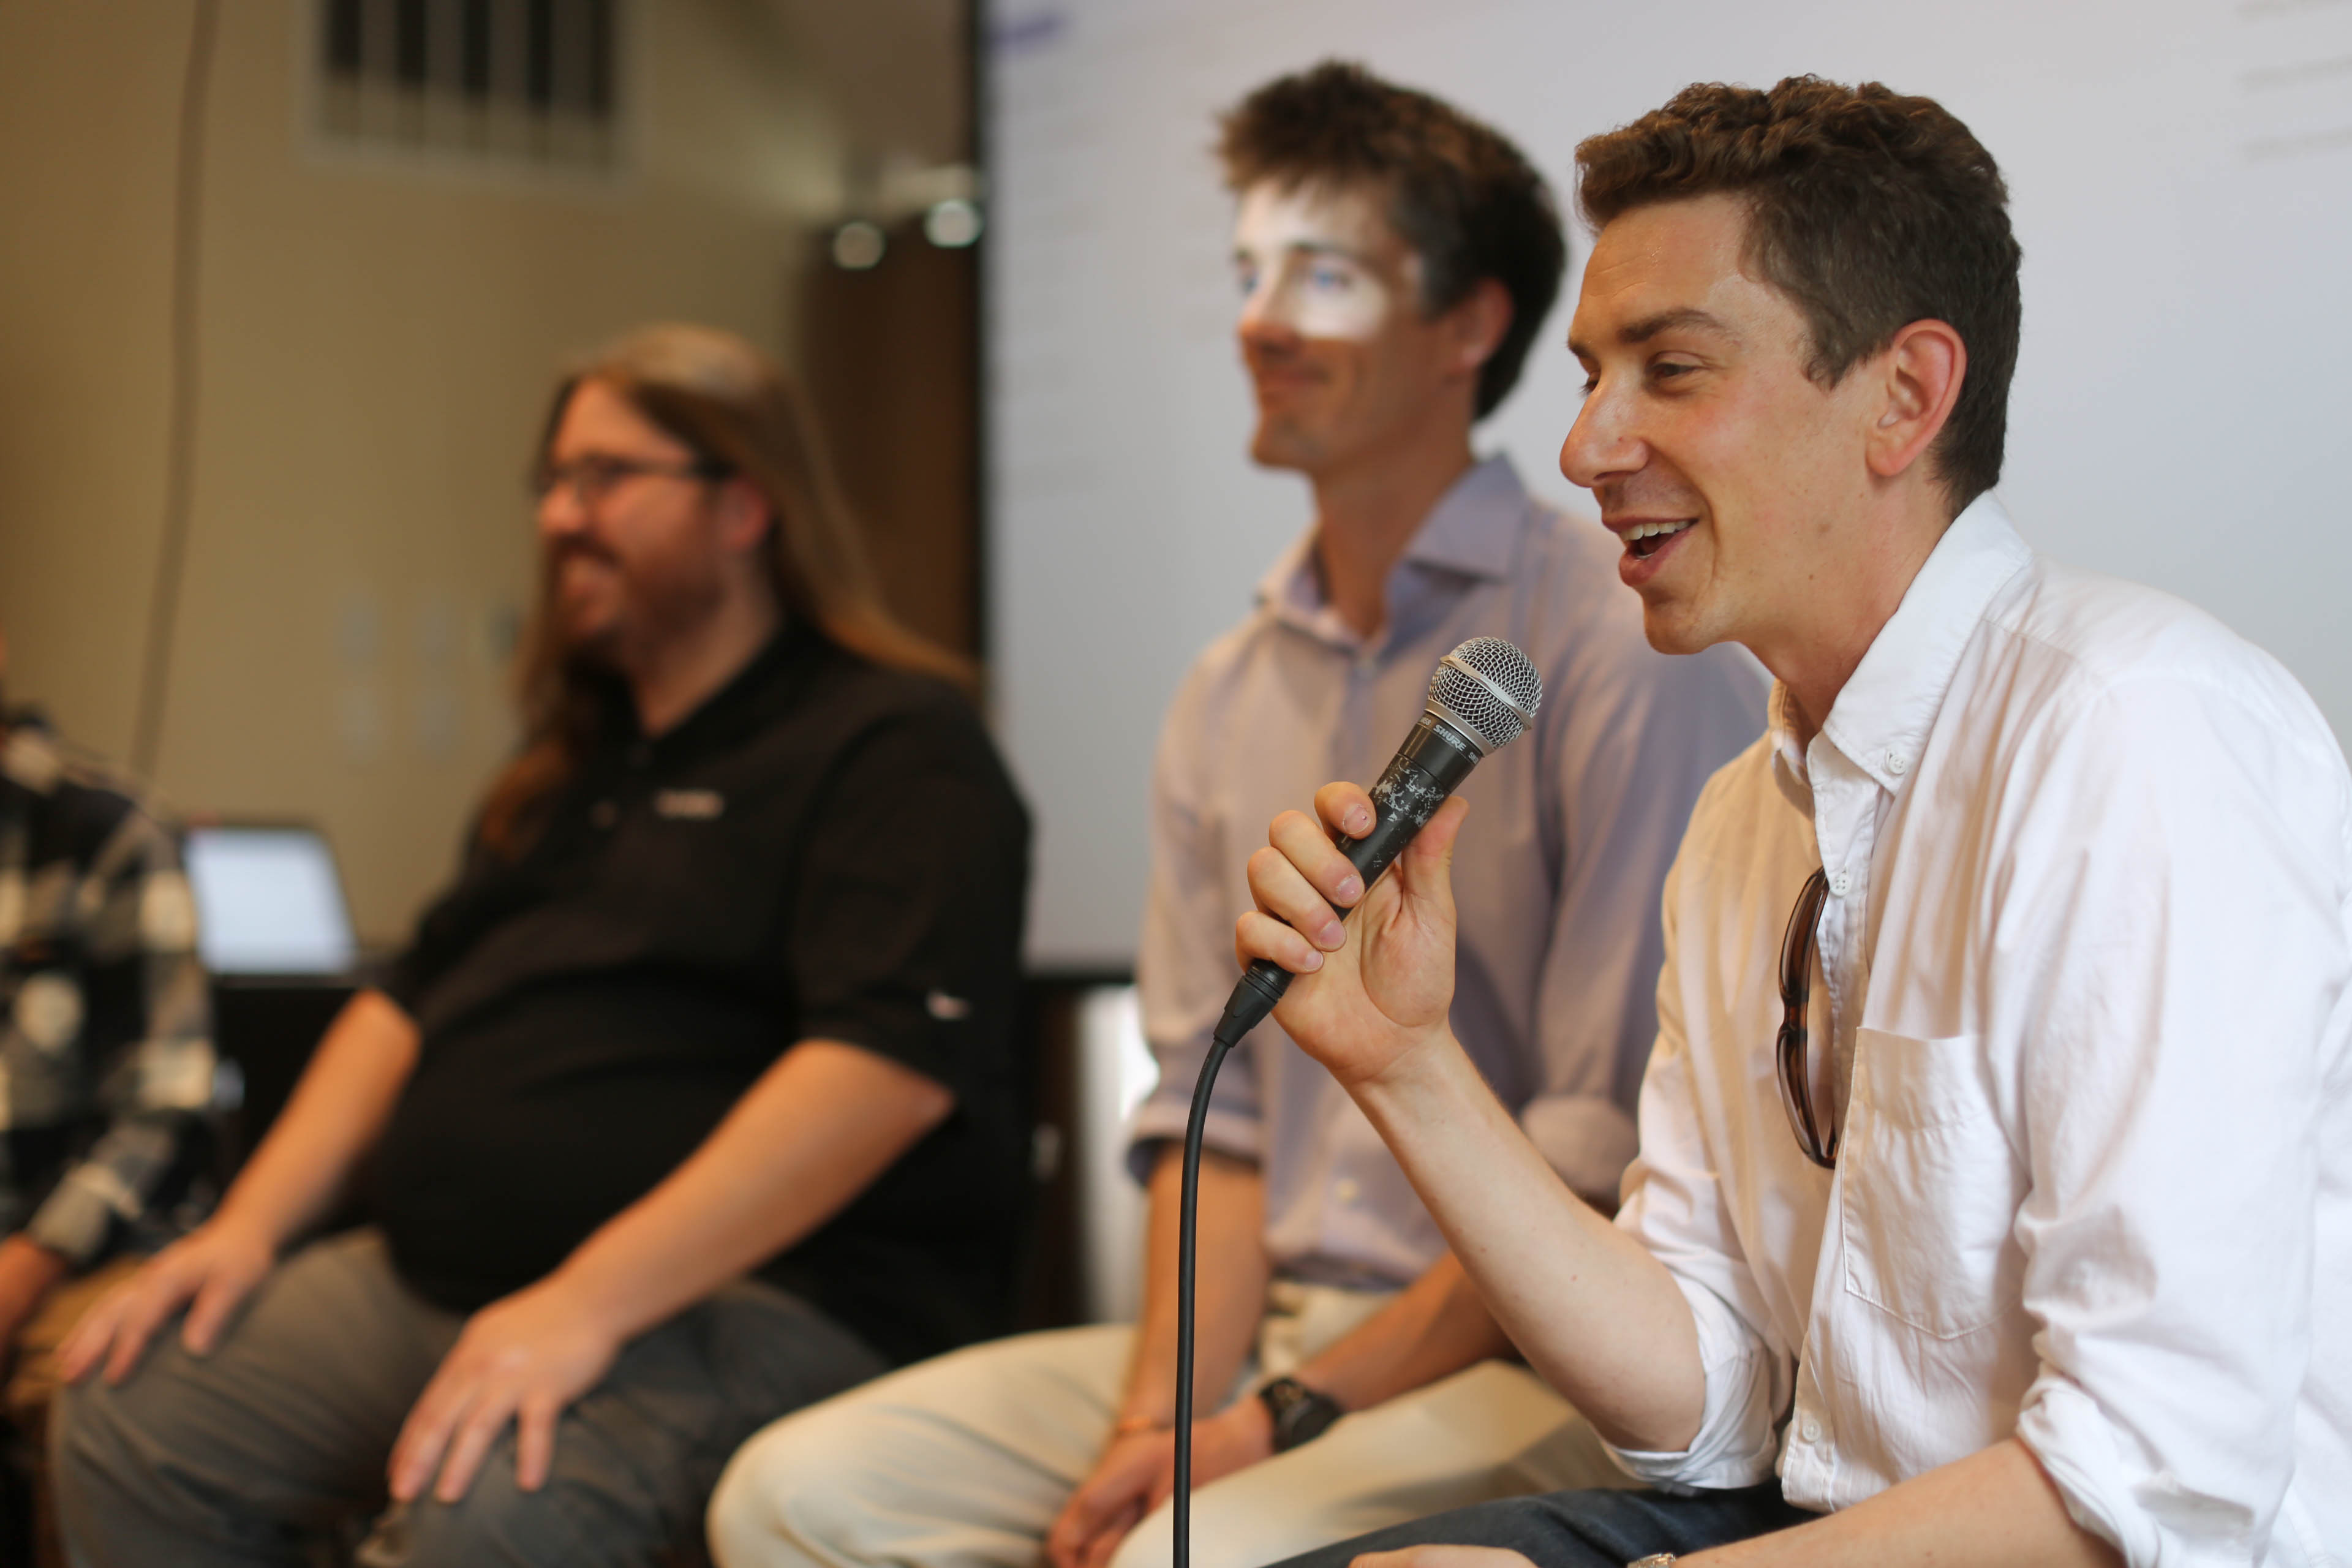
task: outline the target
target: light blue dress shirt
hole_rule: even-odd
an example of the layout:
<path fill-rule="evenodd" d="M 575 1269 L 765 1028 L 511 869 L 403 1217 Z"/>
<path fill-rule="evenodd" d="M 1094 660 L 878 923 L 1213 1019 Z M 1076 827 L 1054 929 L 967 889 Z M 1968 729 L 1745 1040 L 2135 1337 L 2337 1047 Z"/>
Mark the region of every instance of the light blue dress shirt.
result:
<path fill-rule="evenodd" d="M 1500 636 L 1524 649 L 1543 675 L 1546 700 L 1530 732 L 1484 763 L 1462 790 L 1473 805 L 1453 866 L 1461 931 L 1452 1026 L 1496 1091 L 1569 1184 L 1612 1198 L 1636 1144 L 1632 1111 L 1656 1027 L 1661 886 L 1701 786 L 1763 730 L 1765 685 L 1759 668 L 1737 648 L 1667 658 L 1647 647 L 1637 597 L 1617 581 L 1618 542 L 1594 522 L 1569 518 L 1529 497 L 1506 458 L 1474 466 L 1435 506 L 1389 579 L 1387 625 L 1369 641 L 1353 634 L 1325 599 L 1308 531 L 1263 580 L 1255 613 L 1202 653 L 1164 720 L 1152 787 L 1153 868 L 1138 964 L 1145 1025 L 1162 1078 L 1131 1125 L 1130 1166 L 1147 1173 L 1160 1141 L 1181 1137 L 1209 1036 L 1234 981 L 1234 919 L 1251 906 L 1244 865 L 1281 810 L 1310 809 L 1314 790 L 1335 779 L 1372 782 L 1417 719 L 1435 662 L 1467 637 Z M 1346 1094 L 1271 1021 L 1244 1039 L 1223 1068 L 1205 1138 L 1209 1147 L 1259 1163 L 1266 1194 L 1266 1244 L 1278 1275 L 1312 1282 L 1380 1288 L 1407 1283 L 1441 1256 L 1444 1240 L 1381 1140 Z"/>

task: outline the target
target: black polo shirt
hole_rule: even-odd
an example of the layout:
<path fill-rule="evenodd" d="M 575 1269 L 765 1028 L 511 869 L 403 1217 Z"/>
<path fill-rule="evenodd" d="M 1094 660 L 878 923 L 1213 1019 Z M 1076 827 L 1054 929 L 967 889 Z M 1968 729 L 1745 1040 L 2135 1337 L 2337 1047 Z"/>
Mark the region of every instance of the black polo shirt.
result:
<path fill-rule="evenodd" d="M 421 1027 L 421 1055 L 378 1150 L 373 1199 L 402 1276 L 428 1299 L 465 1312 L 547 1275 L 597 1226 L 652 1188 L 698 1146 L 751 1084 L 797 1040 L 839 1039 L 910 1067 L 953 1091 L 953 1113 L 829 1223 L 757 1272 L 814 1302 L 888 1357 L 908 1361 L 1003 1331 L 1027 1205 L 1030 1068 L 1013 1038 L 1029 837 L 1024 811 L 971 707 L 942 682 L 875 667 L 795 625 L 684 721 L 649 741 L 615 689 L 601 746 L 545 810 L 537 837 L 515 862 L 474 848 L 457 885 L 428 911 L 385 988 Z"/>

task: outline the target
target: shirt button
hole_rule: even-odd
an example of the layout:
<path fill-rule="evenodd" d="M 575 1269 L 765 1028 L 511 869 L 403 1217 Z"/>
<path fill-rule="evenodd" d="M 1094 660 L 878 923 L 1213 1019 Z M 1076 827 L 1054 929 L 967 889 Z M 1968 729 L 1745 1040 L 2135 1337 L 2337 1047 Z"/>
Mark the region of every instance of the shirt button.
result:
<path fill-rule="evenodd" d="M 1896 776 L 1900 776 L 1906 773 L 1908 765 L 1908 758 L 1901 752 L 1890 752 L 1887 756 L 1885 765 L 1888 772 Z"/>
<path fill-rule="evenodd" d="M 1842 869 L 1829 876 L 1828 884 L 1830 891 L 1835 896 L 1843 898 L 1850 892 L 1851 879 L 1849 875 L 1845 870 Z"/>
<path fill-rule="evenodd" d="M 597 828 L 609 830 L 615 826 L 619 814 L 618 807 L 613 800 L 608 799 L 596 802 L 591 809 L 590 816 L 591 821 Z"/>
<path fill-rule="evenodd" d="M 1353 1204 L 1360 1193 L 1359 1184 L 1353 1178 L 1342 1178 L 1335 1184 L 1334 1194 L 1338 1200 L 1344 1204 Z"/>
<path fill-rule="evenodd" d="M 1810 1414 L 1802 1417 L 1800 1426 L 1801 1440 L 1809 1445 L 1818 1444 L 1822 1437 L 1822 1427 L 1817 1418 Z"/>

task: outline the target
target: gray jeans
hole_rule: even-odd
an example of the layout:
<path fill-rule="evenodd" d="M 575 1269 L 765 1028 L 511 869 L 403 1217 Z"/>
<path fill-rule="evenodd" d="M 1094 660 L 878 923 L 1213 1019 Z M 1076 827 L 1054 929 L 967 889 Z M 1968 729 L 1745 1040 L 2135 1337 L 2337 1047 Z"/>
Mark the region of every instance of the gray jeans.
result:
<path fill-rule="evenodd" d="M 226 1340 L 207 1358 L 187 1353 L 173 1323 L 158 1333 L 139 1370 L 117 1389 L 91 1380 L 66 1393 L 52 1420 L 52 1451 L 60 1511 L 74 1558 L 86 1568 L 305 1563 L 313 1541 L 383 1506 L 388 1452 L 412 1405 L 460 1331 L 464 1319 L 426 1303 L 399 1282 L 380 1234 L 365 1229 L 316 1244 L 280 1266 L 257 1290 Z M 733 1448 L 766 1421 L 875 1375 L 884 1363 L 852 1334 L 791 1294 L 748 1281 L 729 1287 L 628 1344 L 604 1382 L 563 1415 L 548 1484 L 532 1494 L 515 1486 L 512 1427 L 491 1451 L 467 1498 L 453 1505 L 425 1500 L 379 1517 L 359 1557 L 373 1568 L 451 1564 L 643 1565 L 677 1548 L 698 1555 L 704 1500 Z"/>

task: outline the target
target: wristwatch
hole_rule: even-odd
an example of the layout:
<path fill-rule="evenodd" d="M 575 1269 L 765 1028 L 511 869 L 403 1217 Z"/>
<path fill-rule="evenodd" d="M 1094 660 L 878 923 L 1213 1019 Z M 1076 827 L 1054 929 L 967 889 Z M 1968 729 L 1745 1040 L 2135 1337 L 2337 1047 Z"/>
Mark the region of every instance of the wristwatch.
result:
<path fill-rule="evenodd" d="M 1645 1556 L 1628 1564 L 1626 1568 L 1668 1568 L 1676 1562 L 1676 1554 L 1669 1552 L 1661 1552 Z"/>
<path fill-rule="evenodd" d="M 1272 1420 L 1272 1446 L 1275 1453 L 1286 1452 L 1318 1436 L 1345 1412 L 1335 1400 L 1286 1376 L 1274 1379 L 1258 1388 L 1257 1396 L 1265 1407 Z"/>

